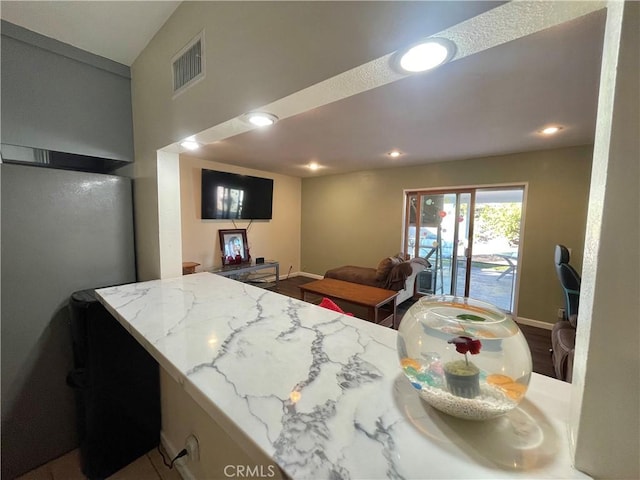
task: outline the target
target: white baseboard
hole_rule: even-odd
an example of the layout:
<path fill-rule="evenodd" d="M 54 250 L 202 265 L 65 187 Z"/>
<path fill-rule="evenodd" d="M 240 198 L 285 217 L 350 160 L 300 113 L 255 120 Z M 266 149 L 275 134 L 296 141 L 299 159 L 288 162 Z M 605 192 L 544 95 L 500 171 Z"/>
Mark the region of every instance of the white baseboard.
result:
<path fill-rule="evenodd" d="M 300 272 L 296 272 L 298 273 L 294 276 L 302 276 L 310 278 L 319 279 L 323 279 L 324 277 L 323 275 L 313 274 L 314 273 Z"/>
<path fill-rule="evenodd" d="M 179 474 L 183 480 L 197 480 L 196 478 L 187 466 L 183 464 L 182 460 L 178 459 L 174 464 L 174 467 Z M 170 458 L 173 458 L 177 455 L 178 451 L 172 443 L 168 439 L 163 431 L 161 431 L 160 436 L 161 444 L 164 448 L 165 452 L 169 454 Z"/>
<path fill-rule="evenodd" d="M 548 330 L 552 330 L 553 324 L 546 322 L 541 321 L 522 317 L 518 317 L 515 319 L 517 324 L 518 323 L 522 323 L 521 324 L 540 328 Z"/>
<path fill-rule="evenodd" d="M 281 271 L 277 279 L 282 280 L 295 277 L 302 276 L 317 279 L 322 279 L 325 278 L 321 275 L 303 272 L 294 272 L 287 274 L 282 274 Z M 265 277 L 261 279 L 261 282 L 257 282 L 253 283 L 249 282 L 247 283 L 253 284 L 257 286 L 262 282 L 266 283 L 270 283 L 275 282 L 276 277 L 275 275 L 271 275 Z"/>
<path fill-rule="evenodd" d="M 280 272 L 279 279 L 282 280 L 295 277 L 300 275 L 300 272 L 298 272 L 284 273 Z"/>

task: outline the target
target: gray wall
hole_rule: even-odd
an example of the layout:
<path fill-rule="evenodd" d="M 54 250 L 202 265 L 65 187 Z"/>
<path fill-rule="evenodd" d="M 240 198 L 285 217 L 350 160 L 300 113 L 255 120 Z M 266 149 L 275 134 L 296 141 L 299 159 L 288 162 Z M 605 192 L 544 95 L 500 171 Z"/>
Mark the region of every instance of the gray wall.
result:
<path fill-rule="evenodd" d="M 71 365 L 71 351 L 67 304 L 70 294 L 76 290 L 135 281 L 135 267 L 130 179 L 28 166 L 1 164 L 2 261 L 1 265 L 2 469 L 2 478 L 10 479 L 77 447 L 74 395 L 64 382 Z M 3 21 L 1 43 L 2 143 L 32 147 L 129 162 L 133 160 L 132 122 L 129 68 L 23 29 Z"/>
<path fill-rule="evenodd" d="M 2 123 L 1 140 L 2 144 L 25 146 L 123 161 L 133 161 L 133 141 L 130 78 L 129 68 L 19 27 L 2 20 L 1 53 L 1 81 Z"/>

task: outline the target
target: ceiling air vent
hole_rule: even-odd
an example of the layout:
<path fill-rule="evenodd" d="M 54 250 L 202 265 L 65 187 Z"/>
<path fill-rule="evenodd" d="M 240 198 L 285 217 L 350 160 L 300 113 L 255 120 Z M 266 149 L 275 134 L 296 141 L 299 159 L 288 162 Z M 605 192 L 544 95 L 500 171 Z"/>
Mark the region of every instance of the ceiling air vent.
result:
<path fill-rule="evenodd" d="M 173 73 L 173 90 L 174 94 L 180 93 L 204 77 L 203 33 L 201 33 L 196 37 L 175 56 L 172 63 Z"/>

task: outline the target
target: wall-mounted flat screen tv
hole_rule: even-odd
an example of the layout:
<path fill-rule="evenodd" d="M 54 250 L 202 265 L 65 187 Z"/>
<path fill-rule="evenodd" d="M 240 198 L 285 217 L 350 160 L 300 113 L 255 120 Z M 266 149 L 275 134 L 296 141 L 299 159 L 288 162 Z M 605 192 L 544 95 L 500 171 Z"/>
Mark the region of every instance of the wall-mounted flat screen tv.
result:
<path fill-rule="evenodd" d="M 202 169 L 202 194 L 201 211 L 202 219 L 242 219 L 259 220 L 272 219 L 273 185 L 273 180 L 269 179 L 212 170 Z"/>

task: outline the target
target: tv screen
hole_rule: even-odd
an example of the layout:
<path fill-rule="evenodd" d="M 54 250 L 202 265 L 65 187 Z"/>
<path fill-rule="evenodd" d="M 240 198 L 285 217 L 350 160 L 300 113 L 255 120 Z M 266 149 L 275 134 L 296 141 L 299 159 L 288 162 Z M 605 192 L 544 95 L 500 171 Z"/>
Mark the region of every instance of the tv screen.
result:
<path fill-rule="evenodd" d="M 273 180 L 269 179 L 212 170 L 202 169 L 202 219 L 242 219 L 263 220 L 272 218 Z"/>

